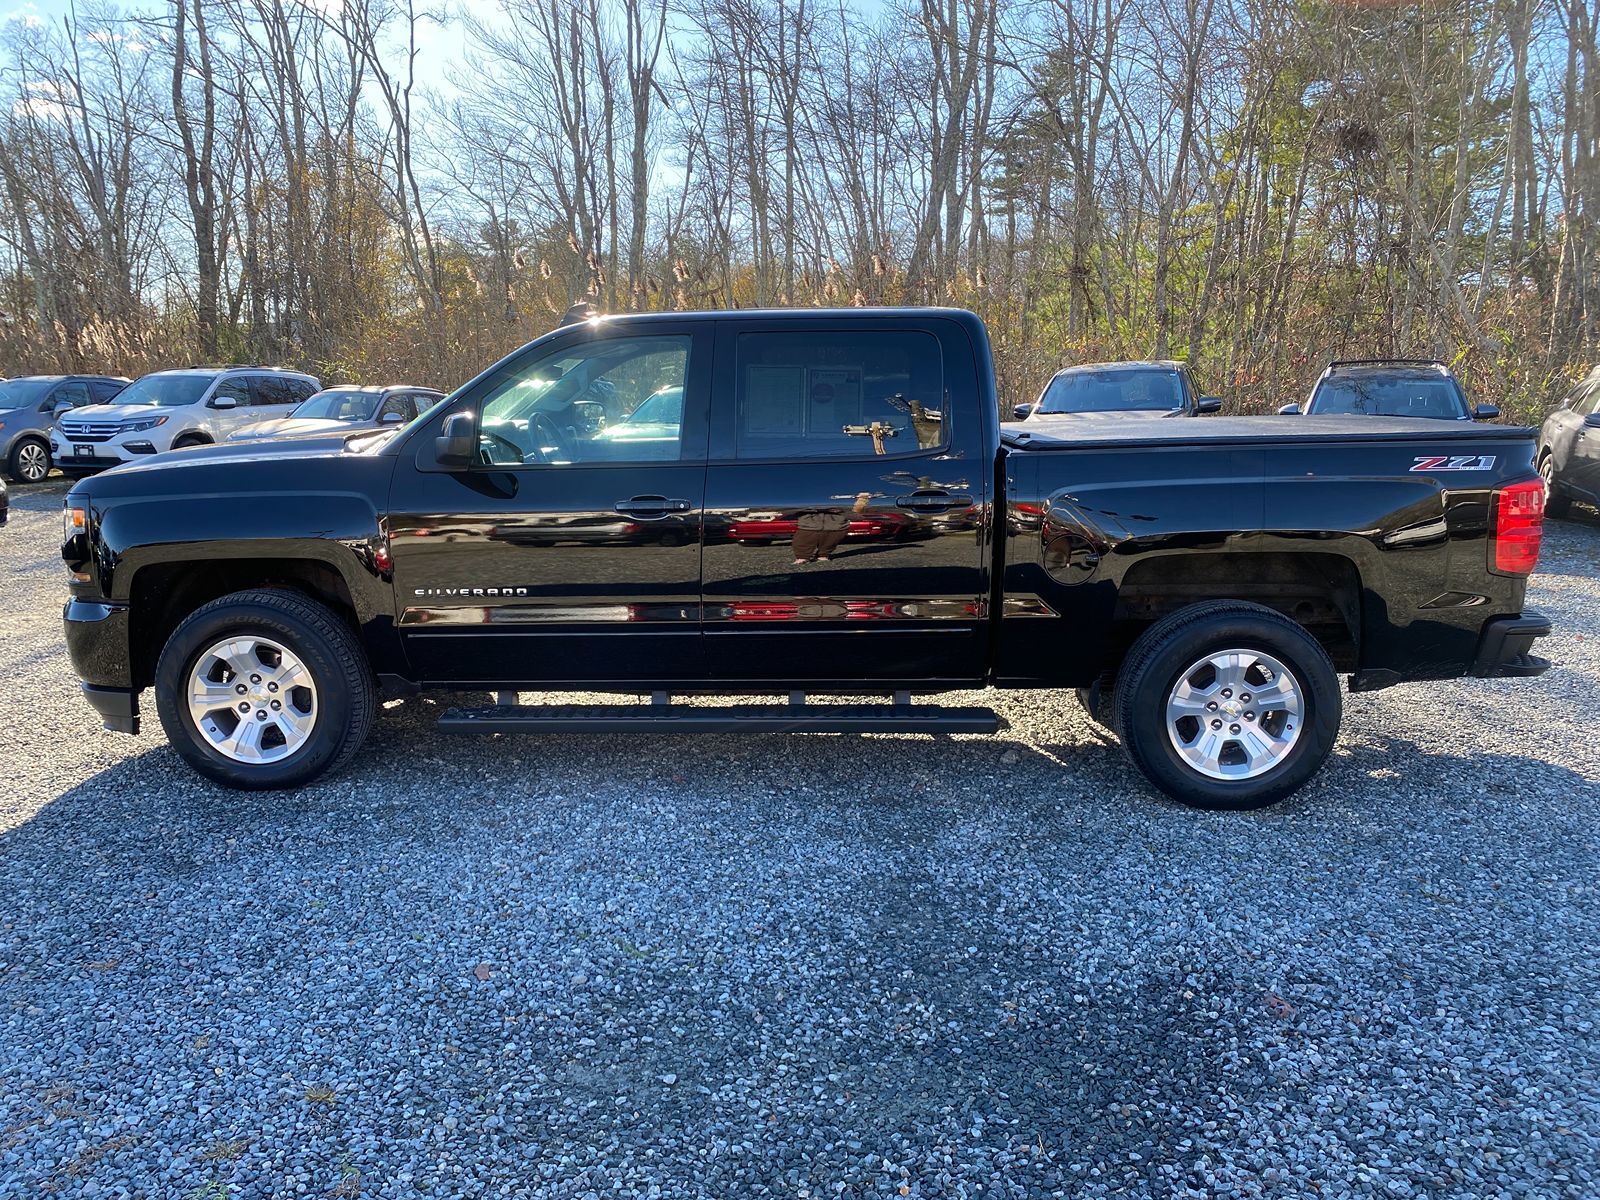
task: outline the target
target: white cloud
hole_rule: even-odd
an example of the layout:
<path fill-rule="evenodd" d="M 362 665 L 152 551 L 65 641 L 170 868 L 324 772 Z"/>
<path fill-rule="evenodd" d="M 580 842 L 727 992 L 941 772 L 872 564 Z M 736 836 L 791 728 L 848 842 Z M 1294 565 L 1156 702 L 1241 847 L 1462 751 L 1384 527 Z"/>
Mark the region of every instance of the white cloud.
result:
<path fill-rule="evenodd" d="M 64 122 L 69 118 L 66 106 L 59 101 L 42 99 L 24 98 L 16 101 L 12 106 L 13 115 L 41 120 L 60 121 Z"/>
<path fill-rule="evenodd" d="M 131 35 L 119 33 L 109 30 L 98 30 L 90 32 L 87 36 L 89 40 L 98 44 L 120 46 L 132 53 L 138 54 L 146 52 L 149 47 L 139 39 L 138 34 Z"/>
<path fill-rule="evenodd" d="M 45 23 L 44 18 L 40 15 L 35 4 L 30 1 L 0 16 L 0 20 L 7 22 L 19 22 L 27 28 L 41 28 Z"/>
<path fill-rule="evenodd" d="M 31 80 L 24 83 L 25 91 L 32 94 L 20 98 L 12 104 L 13 115 L 41 120 L 66 121 L 68 117 L 65 95 L 60 84 L 51 80 Z"/>

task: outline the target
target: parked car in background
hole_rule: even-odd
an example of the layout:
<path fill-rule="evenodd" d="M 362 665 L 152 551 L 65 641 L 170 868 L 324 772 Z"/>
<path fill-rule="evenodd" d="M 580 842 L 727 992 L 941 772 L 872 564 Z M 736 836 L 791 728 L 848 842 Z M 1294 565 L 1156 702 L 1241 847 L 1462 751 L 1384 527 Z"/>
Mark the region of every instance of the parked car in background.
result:
<path fill-rule="evenodd" d="M 128 385 L 128 379 L 120 377 L 77 375 L 39 375 L 18 377 L 0 383 L 0 469 L 12 482 L 33 483 L 46 479 L 53 465 L 49 431 L 52 424 L 62 413 L 73 408 L 108 402 Z"/>
<path fill-rule="evenodd" d="M 1353 415 L 1456 420 L 1493 420 L 1501 415 L 1498 406 L 1491 404 L 1471 405 L 1459 381 L 1445 364 L 1431 360 L 1373 360 L 1336 360 L 1320 375 L 1306 403 L 1287 404 L 1278 410 L 1281 415 Z"/>
<path fill-rule="evenodd" d="M 339 385 L 317 392 L 283 417 L 253 422 L 229 434 L 227 440 L 235 441 L 316 436 L 323 434 L 352 432 L 408 422 L 444 395 L 440 391 L 406 385 L 376 386 Z"/>
<path fill-rule="evenodd" d="M 321 389 L 318 380 L 310 375 L 270 367 L 182 368 L 150 373 L 128 385 L 113 404 L 98 404 L 75 410 L 57 422 L 51 433 L 51 453 L 64 473 L 81 476 L 171 449 L 220 442 L 240 427 L 292 409 Z"/>
<path fill-rule="evenodd" d="M 1559 407 L 1546 418 L 1541 427 L 1536 462 L 1547 487 L 1547 513 L 1555 517 L 1565 516 L 1574 498 L 1600 505 L 1600 366 L 1597 366 L 1569 392 Z"/>
<path fill-rule="evenodd" d="M 1034 414 L 1112 414 L 1155 417 L 1196 416 L 1221 410 L 1221 398 L 1201 394 L 1185 364 L 1173 361 L 1134 361 L 1078 365 L 1058 370 L 1033 403 L 1015 405 L 1012 416 L 1020 421 Z"/>

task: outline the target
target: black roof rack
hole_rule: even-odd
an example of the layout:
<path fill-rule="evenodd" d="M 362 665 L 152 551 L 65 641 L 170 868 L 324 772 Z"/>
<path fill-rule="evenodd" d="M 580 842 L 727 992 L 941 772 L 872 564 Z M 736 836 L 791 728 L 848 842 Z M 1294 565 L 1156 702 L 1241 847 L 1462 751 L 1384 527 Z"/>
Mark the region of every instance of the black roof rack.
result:
<path fill-rule="evenodd" d="M 183 368 L 170 368 L 176 369 L 225 371 L 230 370 L 251 370 L 282 371 L 298 374 L 306 373 L 296 368 L 263 364 L 238 363 L 226 364 L 192 363 Z"/>
<path fill-rule="evenodd" d="M 1409 365 L 1432 366 L 1448 371 L 1448 365 L 1437 359 L 1428 359 L 1395 357 L 1387 358 L 1337 359 L 1330 362 L 1327 369 L 1345 366 L 1398 366 Z"/>

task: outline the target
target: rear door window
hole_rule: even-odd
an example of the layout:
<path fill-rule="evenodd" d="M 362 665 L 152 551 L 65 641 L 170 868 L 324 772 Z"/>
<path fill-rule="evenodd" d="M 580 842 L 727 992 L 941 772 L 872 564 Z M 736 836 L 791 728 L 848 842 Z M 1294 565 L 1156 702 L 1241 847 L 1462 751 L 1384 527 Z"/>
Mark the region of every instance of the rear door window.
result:
<path fill-rule="evenodd" d="M 298 402 L 297 394 L 288 386 L 289 381 L 274 376 L 255 376 L 249 379 L 255 405 L 263 407 L 287 406 Z"/>
<path fill-rule="evenodd" d="M 937 338 L 923 331 L 819 331 L 740 333 L 735 354 L 734 449 L 738 459 L 825 460 L 899 456 L 943 448 L 946 443 L 945 394 L 941 348 Z"/>

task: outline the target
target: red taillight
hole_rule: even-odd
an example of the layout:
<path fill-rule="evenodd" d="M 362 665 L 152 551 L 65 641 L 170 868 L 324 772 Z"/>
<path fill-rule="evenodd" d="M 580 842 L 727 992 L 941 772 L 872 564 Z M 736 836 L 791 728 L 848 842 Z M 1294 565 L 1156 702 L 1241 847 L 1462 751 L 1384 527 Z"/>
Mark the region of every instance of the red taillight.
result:
<path fill-rule="evenodd" d="M 1502 574 L 1527 575 L 1536 567 L 1541 545 L 1546 490 L 1542 479 L 1513 484 L 1497 492 L 1494 501 L 1494 523 L 1491 531 L 1489 556 L 1491 569 Z"/>

